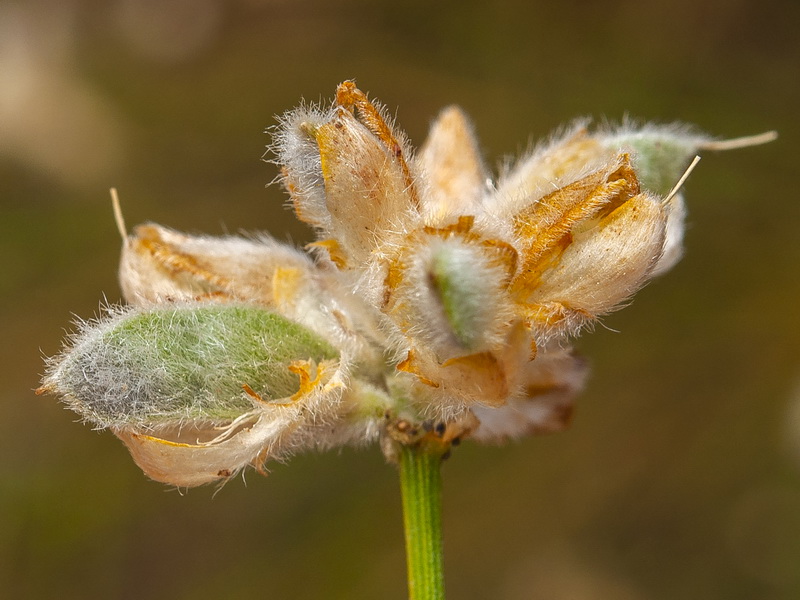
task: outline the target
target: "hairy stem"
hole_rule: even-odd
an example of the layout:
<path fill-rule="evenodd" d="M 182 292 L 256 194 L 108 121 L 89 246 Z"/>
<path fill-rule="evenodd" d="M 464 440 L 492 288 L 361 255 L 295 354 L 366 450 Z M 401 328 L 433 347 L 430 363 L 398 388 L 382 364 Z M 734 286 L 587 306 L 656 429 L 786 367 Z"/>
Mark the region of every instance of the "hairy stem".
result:
<path fill-rule="evenodd" d="M 427 445 L 403 446 L 401 450 L 399 462 L 406 545 L 409 597 L 410 600 L 444 600 L 444 583 L 441 508 L 441 491 L 442 485 L 440 467 L 442 460 L 442 452 L 440 448 L 433 448 Z"/>

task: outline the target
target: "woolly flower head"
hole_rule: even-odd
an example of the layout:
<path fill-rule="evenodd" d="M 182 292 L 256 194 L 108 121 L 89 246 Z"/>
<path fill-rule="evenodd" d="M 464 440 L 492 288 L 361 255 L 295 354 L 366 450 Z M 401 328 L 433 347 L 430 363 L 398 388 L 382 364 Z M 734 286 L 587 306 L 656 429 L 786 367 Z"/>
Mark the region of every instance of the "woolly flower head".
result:
<path fill-rule="evenodd" d="M 590 133 L 582 123 L 538 146 L 493 180 L 483 163 L 470 123 L 457 107 L 446 108 L 434 123 L 427 141 L 416 154 L 380 108 L 349 81 L 340 85 L 332 106 L 303 106 L 283 116 L 274 132 L 273 152 L 297 217 L 315 228 L 319 239 L 308 246 L 311 256 L 265 236 L 256 238 L 188 236 L 155 224 L 143 224 L 124 236 L 119 282 L 128 305 L 112 309 L 99 321 L 83 323 L 60 355 L 50 360 L 41 390 L 55 393 L 87 421 L 112 431 L 126 444 L 138 465 L 152 478 L 181 487 L 227 479 L 249 464 L 262 471 L 267 458 L 280 459 L 300 450 L 379 441 L 390 458 L 400 444 L 451 444 L 466 436 L 483 442 L 564 428 L 570 420 L 573 399 L 586 377 L 585 362 L 570 350 L 570 341 L 580 330 L 626 302 L 649 278 L 670 268 L 680 257 L 684 210 L 682 196 L 669 192 L 697 150 L 726 145 L 675 126 L 627 126 Z"/>

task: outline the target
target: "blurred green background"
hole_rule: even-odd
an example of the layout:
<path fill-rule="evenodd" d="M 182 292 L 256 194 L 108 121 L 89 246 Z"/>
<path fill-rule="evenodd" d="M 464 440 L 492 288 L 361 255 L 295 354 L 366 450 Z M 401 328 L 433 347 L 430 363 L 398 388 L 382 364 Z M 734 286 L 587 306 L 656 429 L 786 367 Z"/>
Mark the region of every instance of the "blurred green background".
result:
<path fill-rule="evenodd" d="M 263 230 L 300 244 L 312 238 L 284 207 L 274 166 L 260 161 L 274 116 L 306 100 L 330 99 L 337 83 L 348 77 L 388 105 L 417 146 L 440 107 L 458 102 L 474 117 L 488 163 L 495 164 L 567 120 L 586 115 L 617 120 L 626 114 L 659 121 L 691 121 L 715 136 L 732 137 L 777 129 L 782 137 L 768 146 L 705 156 L 685 188 L 690 210 L 684 261 L 578 343 L 594 367 L 570 432 L 499 447 L 461 446 L 445 466 L 446 585 L 452 599 L 786 599 L 800 597 L 800 220 L 796 186 L 800 83 L 799 2 L 768 0 L 565 2 L 310 2 L 282 0 L 81 1 L 21 2 L 0 1 L 0 403 L 0 595 L 9 598 L 270 598 L 405 598 L 404 555 L 396 474 L 375 448 L 297 457 L 264 479 L 252 473 L 216 492 L 210 486 L 181 495 L 144 478 L 114 437 L 82 426 L 51 397 L 34 397 L 44 355 L 53 355 L 73 318 L 96 315 L 101 299 L 119 300 L 115 271 L 120 242 L 112 217 L 107 188 L 117 186 L 129 226 L 149 219 L 184 231 L 214 233 Z"/>

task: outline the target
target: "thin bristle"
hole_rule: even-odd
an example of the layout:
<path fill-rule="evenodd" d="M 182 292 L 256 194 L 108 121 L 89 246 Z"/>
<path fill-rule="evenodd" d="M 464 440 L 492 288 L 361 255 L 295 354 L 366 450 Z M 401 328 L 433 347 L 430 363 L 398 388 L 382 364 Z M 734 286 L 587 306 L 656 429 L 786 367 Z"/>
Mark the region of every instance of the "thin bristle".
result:
<path fill-rule="evenodd" d="M 719 151 L 723 151 L 743 148 L 765 144 L 777 139 L 778 135 L 777 131 L 771 130 L 757 135 L 747 136 L 725 140 L 705 142 L 698 146 L 699 149 Z"/>
<path fill-rule="evenodd" d="M 111 187 L 110 190 L 112 201 L 112 205 L 115 221 L 119 232 L 124 242 L 127 238 L 127 231 L 116 188 Z"/>

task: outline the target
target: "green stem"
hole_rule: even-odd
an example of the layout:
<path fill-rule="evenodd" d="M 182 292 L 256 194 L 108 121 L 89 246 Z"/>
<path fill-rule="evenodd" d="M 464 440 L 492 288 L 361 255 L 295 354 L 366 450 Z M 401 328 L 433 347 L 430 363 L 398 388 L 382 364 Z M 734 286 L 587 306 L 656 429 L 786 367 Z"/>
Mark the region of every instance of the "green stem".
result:
<path fill-rule="evenodd" d="M 400 474 L 405 533 L 409 595 L 409 600 L 444 600 L 444 582 L 441 513 L 441 489 L 442 485 L 440 467 L 442 459 L 441 449 L 425 445 L 407 446 L 403 445 L 400 454 Z"/>

